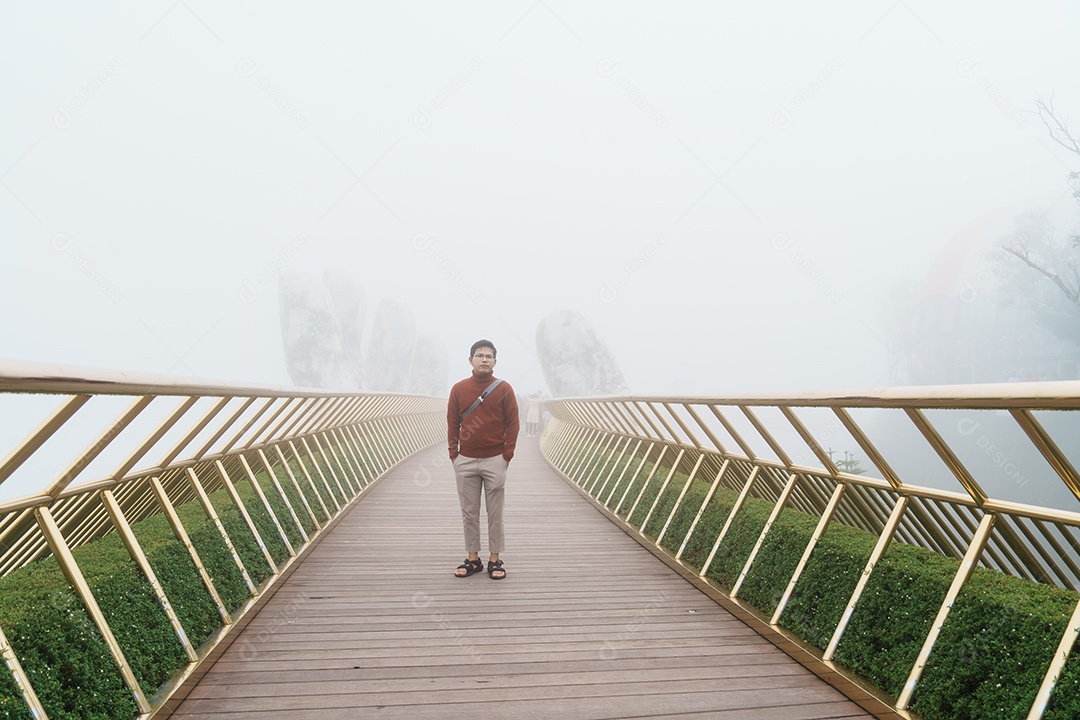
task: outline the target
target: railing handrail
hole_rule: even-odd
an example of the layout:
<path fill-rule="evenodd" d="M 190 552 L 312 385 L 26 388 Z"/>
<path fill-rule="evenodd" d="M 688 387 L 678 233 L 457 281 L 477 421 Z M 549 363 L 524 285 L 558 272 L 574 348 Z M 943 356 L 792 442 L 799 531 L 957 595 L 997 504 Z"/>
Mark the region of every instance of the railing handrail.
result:
<path fill-rule="evenodd" d="M 907 386 L 816 391 L 797 393 L 764 393 L 721 395 L 635 395 L 558 397 L 544 400 L 547 404 L 581 402 L 638 402 L 706 404 L 732 406 L 742 405 L 755 406 L 828 407 L 839 404 L 855 407 L 878 408 L 892 408 L 914 405 L 929 408 L 990 409 L 1028 408 L 1035 405 L 1043 409 L 1067 408 L 1080 410 L 1080 381 L 1069 380 L 949 385 Z"/>
<path fill-rule="evenodd" d="M 0 360 L 0 397 L 44 395 L 57 405 L 27 436 L 10 449 L 0 448 L 0 485 L 24 471 L 30 487 L 15 486 L 25 493 L 0 503 L 0 577 L 19 571 L 51 553 L 59 571 L 95 626 L 141 715 L 156 712 L 189 685 L 183 681 L 202 666 L 239 620 L 264 601 L 266 591 L 284 578 L 324 532 L 378 479 L 407 456 L 437 441 L 444 429 L 445 399 L 409 393 L 365 392 L 241 384 L 152 374 Z M 80 547 L 117 532 L 147 586 L 131 592 L 153 592 L 184 652 L 188 665 L 177 668 L 170 685 L 144 689 L 128 658 L 144 654 L 139 642 L 170 642 L 159 635 L 121 639 L 109 623 L 110 610 L 95 599 L 95 589 L 88 579 L 94 566 L 80 567 Z M 38 632 L 26 629 L 33 620 L 14 610 L 21 627 L 11 636 L 0 627 L 0 656 L 34 718 L 46 717 L 30 677 L 47 677 L 60 671 L 33 653 Z M 190 640 L 162 579 L 193 579 L 176 592 L 202 587 L 223 624 L 201 647 Z M 177 544 L 173 549 L 189 556 L 190 565 L 169 563 L 155 571 L 134 527 L 157 527 L 156 548 L 170 541 L 162 537 L 160 525 L 141 526 L 141 522 L 164 516 Z M 235 572 L 228 606 L 218 589 L 230 581 L 204 567 L 200 556 L 214 535 L 230 559 L 224 560 Z M 84 447 L 60 447 L 49 445 L 68 430 L 91 440 Z M 83 479 L 98 459 L 115 469 L 98 479 Z M 21 666 L 19 647 L 22 646 L 38 665 L 29 673 Z M 82 410 L 88 406 L 106 410 L 106 419 Z M 56 623 L 79 622 L 75 613 Z"/>
<path fill-rule="evenodd" d="M 0 360 L 0 392 L 53 394 L 154 395 L 166 396 L 195 395 L 214 397 L 331 397 L 354 396 L 419 397 L 415 394 L 398 392 L 321 389 L 307 387 L 246 383 L 215 379 L 194 380 L 188 377 L 132 371 L 126 371 L 34 362 Z"/>
<path fill-rule="evenodd" d="M 958 559 L 958 569 L 894 708 L 905 715 L 940 630 L 974 566 L 980 564 L 1008 575 L 1080 591 L 1080 513 L 1033 496 L 1040 504 L 1009 501 L 1007 485 L 989 490 L 986 453 L 992 465 L 1000 465 L 994 443 L 1012 431 L 1027 439 L 1026 452 L 1043 459 L 1065 493 L 1055 501 L 1073 506 L 1080 500 L 1080 475 L 1064 447 L 1075 454 L 1077 438 L 1070 419 L 1042 411 L 1080 411 L 1080 381 L 1056 381 L 727 396 L 639 396 L 559 398 L 544 402 L 553 422 L 541 444 L 549 461 L 619 523 L 657 548 L 679 512 L 684 521 L 697 512 L 672 560 L 678 563 L 694 532 L 720 486 L 739 494 L 718 534 L 703 539 L 713 549 L 701 565 L 688 569 L 703 580 L 734 519 L 750 495 L 773 506 L 731 589 L 717 588 L 734 602 L 779 515 L 787 506 L 817 519 L 816 526 L 768 624 L 775 627 L 824 529 L 835 521 L 876 535 L 875 545 L 822 658 L 830 663 L 868 580 L 892 539 Z M 876 435 L 860 425 L 860 409 L 890 411 L 903 419 L 941 464 L 935 470 L 957 483 L 962 492 L 913 483 L 894 468 L 900 454 L 916 450 L 908 444 L 882 451 Z M 1080 632 L 1080 606 L 1077 602 L 1030 710 L 1029 720 L 1040 718 Z M 833 428 L 843 429 L 871 463 L 876 476 L 847 472 L 845 462 L 833 462 Z M 833 412 L 835 424 L 824 429 L 807 421 L 817 408 Z M 700 507 L 681 508 L 692 482 L 699 482 Z M 716 479 L 695 478 L 707 456 Z M 806 449 L 819 464 L 813 467 L 803 460 Z M 974 411 L 958 418 L 937 411 Z M 987 418 L 993 420 L 980 436 L 974 433 Z M 652 518 L 655 538 L 645 534 Z M 680 468 L 686 480 L 673 481 Z M 921 476 L 929 466 L 915 466 Z"/>

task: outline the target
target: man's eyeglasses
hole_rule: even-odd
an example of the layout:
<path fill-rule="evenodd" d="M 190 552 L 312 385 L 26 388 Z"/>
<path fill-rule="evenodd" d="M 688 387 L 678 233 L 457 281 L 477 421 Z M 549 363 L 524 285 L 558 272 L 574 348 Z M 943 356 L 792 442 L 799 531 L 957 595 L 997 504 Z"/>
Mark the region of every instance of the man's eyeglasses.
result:
<path fill-rule="evenodd" d="M 478 353 L 473 356 L 474 357 L 482 360 L 489 359 L 487 360 L 494 359 L 495 356 L 491 354 L 480 354 Z"/>

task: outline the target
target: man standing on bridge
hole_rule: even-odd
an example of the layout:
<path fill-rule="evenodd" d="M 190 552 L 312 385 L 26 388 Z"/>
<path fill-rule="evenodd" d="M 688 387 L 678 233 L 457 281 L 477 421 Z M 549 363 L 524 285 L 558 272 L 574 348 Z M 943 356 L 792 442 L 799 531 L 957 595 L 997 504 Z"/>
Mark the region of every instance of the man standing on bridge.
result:
<path fill-rule="evenodd" d="M 515 394 L 509 383 L 494 377 L 493 372 L 496 362 L 496 349 L 491 341 L 482 339 L 472 345 L 469 360 L 472 371 L 471 376 L 455 384 L 450 391 L 447 414 L 449 456 L 453 464 L 462 514 L 467 558 L 455 571 L 456 577 L 467 577 L 482 570 L 484 566 L 479 558 L 480 546 L 479 520 L 482 490 L 485 498 L 488 524 L 489 560 L 486 573 L 493 579 L 503 579 L 507 574 L 498 555 L 504 550 L 504 490 L 508 466 L 514 454 L 519 428 L 518 408 Z"/>

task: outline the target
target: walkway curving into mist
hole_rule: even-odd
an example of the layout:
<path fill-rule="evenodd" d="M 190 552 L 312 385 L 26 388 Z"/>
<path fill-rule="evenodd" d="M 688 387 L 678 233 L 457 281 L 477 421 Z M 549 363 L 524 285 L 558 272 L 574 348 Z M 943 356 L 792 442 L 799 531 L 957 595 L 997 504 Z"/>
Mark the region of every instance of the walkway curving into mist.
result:
<path fill-rule="evenodd" d="M 508 478 L 506 579 L 495 583 L 482 574 L 460 580 L 451 573 L 464 556 L 453 474 L 441 445 L 422 451 L 391 472 L 343 517 L 292 573 L 177 708 L 172 718 L 244 720 L 259 718 L 536 718 L 585 719 L 700 717 L 740 720 L 867 718 L 873 717 L 736 619 L 608 521 L 545 463 L 534 439 L 523 438 Z"/>

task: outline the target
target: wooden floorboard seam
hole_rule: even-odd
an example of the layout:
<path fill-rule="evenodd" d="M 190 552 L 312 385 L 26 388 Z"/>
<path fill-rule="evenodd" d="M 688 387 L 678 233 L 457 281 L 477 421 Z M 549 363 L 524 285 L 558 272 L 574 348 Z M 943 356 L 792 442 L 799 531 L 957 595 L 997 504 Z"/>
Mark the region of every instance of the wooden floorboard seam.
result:
<path fill-rule="evenodd" d="M 464 555 L 456 491 L 446 451 L 437 445 L 404 461 L 354 504 L 280 584 L 171 713 L 171 718 L 245 720 L 260 718 L 422 718 L 613 720 L 617 718 L 713 717 L 746 720 L 818 720 L 874 716 L 770 643 L 611 523 L 545 463 L 534 439 L 523 439 L 507 478 L 507 579 L 495 582 L 482 575 L 460 580 L 451 574 Z"/>

